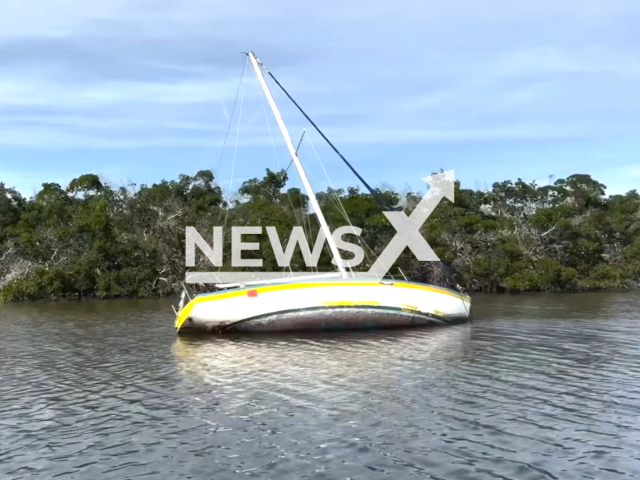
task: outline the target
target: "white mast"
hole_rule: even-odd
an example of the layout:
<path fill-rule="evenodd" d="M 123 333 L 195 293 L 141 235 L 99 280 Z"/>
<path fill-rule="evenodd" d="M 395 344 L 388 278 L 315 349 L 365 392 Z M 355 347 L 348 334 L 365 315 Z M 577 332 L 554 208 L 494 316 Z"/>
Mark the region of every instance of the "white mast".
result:
<path fill-rule="evenodd" d="M 267 85 L 260 67 L 259 61 L 253 52 L 249 52 L 248 55 L 255 73 L 268 101 L 294 163 L 297 169 L 308 195 L 313 208 L 319 221 L 320 225 L 342 277 L 347 278 L 347 272 L 342 264 L 342 260 L 338 249 L 332 236 L 328 225 L 323 215 L 314 193 L 310 185 L 281 115 Z"/>

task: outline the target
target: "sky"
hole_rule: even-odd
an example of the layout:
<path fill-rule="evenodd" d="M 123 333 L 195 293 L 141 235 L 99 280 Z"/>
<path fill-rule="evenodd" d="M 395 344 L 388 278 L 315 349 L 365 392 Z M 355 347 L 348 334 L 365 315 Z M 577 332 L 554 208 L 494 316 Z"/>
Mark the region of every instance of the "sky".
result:
<path fill-rule="evenodd" d="M 226 192 L 236 190 L 242 181 L 290 163 L 285 145 L 243 53 L 252 49 L 369 183 L 416 191 L 425 189 L 421 179 L 436 171 L 453 169 L 464 187 L 486 189 L 495 181 L 523 179 L 541 184 L 576 173 L 587 173 L 606 185 L 610 194 L 640 188 L 640 4 L 637 0 L 440 1 L 424 0 L 225 1 L 183 0 L 103 0 L 97 3 L 77 0 L 3 0 L 0 29 L 0 181 L 30 196 L 45 182 L 67 183 L 83 173 L 96 173 L 116 185 L 148 184 L 211 168 Z M 357 180 L 274 85 L 269 84 L 295 143 L 308 128 L 299 153 L 315 189 L 359 185 Z M 295 175 L 290 186 L 300 185 Z"/>

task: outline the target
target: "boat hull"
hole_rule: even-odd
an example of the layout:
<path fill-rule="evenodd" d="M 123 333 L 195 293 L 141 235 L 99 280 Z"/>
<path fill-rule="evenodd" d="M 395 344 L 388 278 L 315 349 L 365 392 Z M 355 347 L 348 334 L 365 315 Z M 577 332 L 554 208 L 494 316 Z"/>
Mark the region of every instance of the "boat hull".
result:
<path fill-rule="evenodd" d="M 217 293 L 200 295 L 192 300 L 180 311 L 176 320 L 176 328 L 180 334 L 197 332 L 226 333 L 275 332 L 292 331 L 321 331 L 399 328 L 437 326 L 467 322 L 470 317 L 470 297 L 440 287 L 408 282 L 327 281 L 323 282 L 304 282 L 248 287 Z"/>
<path fill-rule="evenodd" d="M 217 322 L 200 319 L 190 322 L 180 330 L 180 334 L 204 332 L 221 333 L 280 332 L 295 331 L 330 331 L 353 330 L 367 330 L 418 327 L 439 326 L 461 323 L 465 323 L 468 319 L 463 316 L 449 318 L 437 317 L 408 311 L 367 307 L 320 307 L 274 313 L 232 323 L 227 325 L 221 325 Z"/>

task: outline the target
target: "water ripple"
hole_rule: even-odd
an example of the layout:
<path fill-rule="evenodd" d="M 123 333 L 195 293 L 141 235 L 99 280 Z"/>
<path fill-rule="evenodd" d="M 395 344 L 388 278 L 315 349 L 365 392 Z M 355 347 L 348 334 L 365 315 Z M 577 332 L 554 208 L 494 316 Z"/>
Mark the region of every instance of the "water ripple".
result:
<path fill-rule="evenodd" d="M 640 295 L 632 292 L 615 294 L 491 296 L 474 298 L 475 323 L 451 328 L 389 332 L 213 338 L 176 338 L 166 302 L 98 302 L 0 306 L 0 478 L 11 480 L 31 478 L 108 479 L 137 478 L 245 478 L 312 479 L 363 478 L 498 479 L 507 480 L 640 478 L 640 352 L 638 315 Z"/>

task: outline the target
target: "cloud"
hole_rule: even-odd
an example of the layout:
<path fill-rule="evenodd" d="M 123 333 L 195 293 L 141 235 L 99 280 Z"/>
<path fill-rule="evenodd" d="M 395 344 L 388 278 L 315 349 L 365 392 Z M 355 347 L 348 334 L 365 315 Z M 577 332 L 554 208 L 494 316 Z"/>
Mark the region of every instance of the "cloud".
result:
<path fill-rule="evenodd" d="M 0 149 L 47 150 L 217 147 L 223 143 L 244 61 L 240 52 L 253 49 L 330 137 L 353 152 L 366 148 L 392 151 L 400 145 L 456 145 L 474 142 L 583 142 L 630 138 L 638 132 L 640 104 L 637 87 L 640 76 L 640 4 L 635 0 L 608 0 L 516 2 L 504 0 L 435 2 L 370 0 L 302 2 L 292 0 L 213 2 L 206 0 L 106 0 L 102 2 L 5 0 L 0 25 Z M 271 145 L 258 88 L 250 70 L 244 85 L 244 102 L 240 141 L 247 145 Z M 306 124 L 275 86 L 273 90 L 294 136 Z M 238 108 L 231 127 L 235 133 Z"/>

